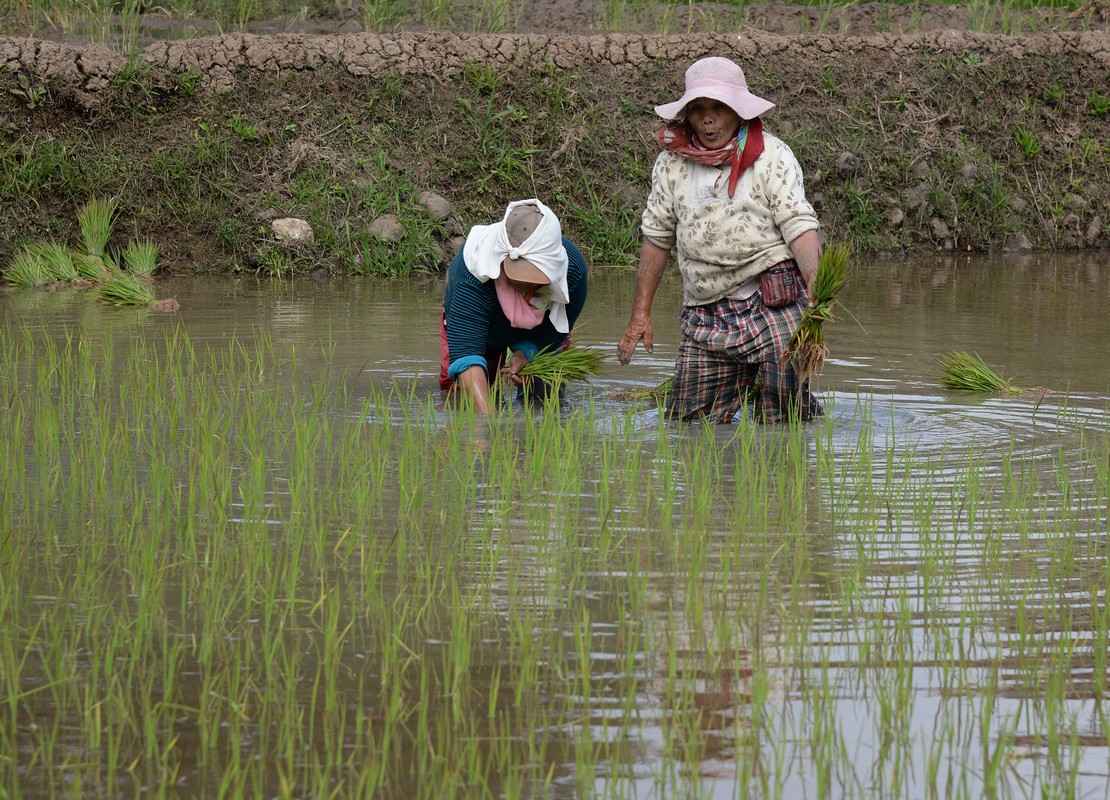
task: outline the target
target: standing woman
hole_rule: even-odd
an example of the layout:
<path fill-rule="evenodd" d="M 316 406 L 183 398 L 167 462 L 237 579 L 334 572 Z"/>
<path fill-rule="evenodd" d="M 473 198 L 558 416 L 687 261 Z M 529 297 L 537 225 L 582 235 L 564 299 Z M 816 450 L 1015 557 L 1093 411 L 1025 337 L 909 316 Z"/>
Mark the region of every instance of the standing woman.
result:
<path fill-rule="evenodd" d="M 512 351 L 508 364 L 511 381 L 521 386 L 520 368 L 543 349 L 555 349 L 567 343 L 571 331 L 585 303 L 588 289 L 586 262 L 578 248 L 562 235 L 560 222 L 552 210 L 537 199 L 510 202 L 502 220 L 494 224 L 472 227 L 464 244 L 448 267 L 441 328 L 441 389 L 457 388 L 474 402 L 478 413 L 487 414 L 493 411 L 490 390 L 508 349 Z"/>
<path fill-rule="evenodd" d="M 669 416 L 686 420 L 701 418 L 729 424 L 747 397 L 752 399 L 755 419 L 772 422 L 788 418 L 808 419 L 821 413 L 821 406 L 782 356 L 807 304 L 821 252 L 817 217 L 804 192 L 802 172 L 788 145 L 763 131 L 760 116 L 775 105 L 749 92 L 742 69 L 728 58 L 710 57 L 695 62 L 686 72 L 685 93 L 677 101 L 654 108 L 666 122 L 656 135 L 662 150 L 654 163 L 651 192 L 642 218 L 643 243 L 630 320 L 617 349 L 619 361 L 627 365 L 640 341 L 649 353 L 653 348 L 652 302 L 672 249 L 683 281 L 682 338 L 667 410 Z"/>

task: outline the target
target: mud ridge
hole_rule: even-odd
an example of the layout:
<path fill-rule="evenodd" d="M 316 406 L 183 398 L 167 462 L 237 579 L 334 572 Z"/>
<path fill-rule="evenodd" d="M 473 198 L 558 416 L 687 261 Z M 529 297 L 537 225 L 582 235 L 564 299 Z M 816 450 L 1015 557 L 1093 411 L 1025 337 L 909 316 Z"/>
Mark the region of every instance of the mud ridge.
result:
<path fill-rule="evenodd" d="M 157 42 L 144 48 L 137 57 L 148 67 L 199 74 L 205 87 L 217 92 L 231 91 L 243 71 L 275 73 L 311 70 L 331 65 L 340 66 L 354 76 L 371 76 L 384 71 L 412 74 L 442 75 L 468 64 L 487 63 L 519 67 L 547 62 L 562 70 L 597 66 L 636 67 L 655 61 L 686 63 L 709 54 L 733 57 L 744 63 L 755 61 L 851 59 L 906 61 L 918 55 L 964 54 L 969 52 L 1018 61 L 1028 55 L 1072 54 L 1089 58 L 1092 71 L 1110 71 L 1110 35 L 1105 32 L 1066 32 L 1017 37 L 949 30 L 897 35 L 886 33 L 863 36 L 804 34 L 786 36 L 768 33 L 657 36 L 633 34 L 577 35 L 462 35 L 429 31 L 388 35 L 356 33 L 325 36 L 301 34 L 227 34 L 190 40 Z M 94 93 L 108 86 L 130 59 L 99 44 L 78 46 L 42 40 L 0 37 L 0 63 L 10 72 L 26 71 L 66 88 Z"/>

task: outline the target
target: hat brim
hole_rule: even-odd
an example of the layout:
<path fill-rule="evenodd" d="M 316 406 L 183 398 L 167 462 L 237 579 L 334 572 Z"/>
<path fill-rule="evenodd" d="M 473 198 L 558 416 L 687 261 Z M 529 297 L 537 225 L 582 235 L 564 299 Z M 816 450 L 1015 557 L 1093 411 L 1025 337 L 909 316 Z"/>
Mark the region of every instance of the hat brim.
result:
<path fill-rule="evenodd" d="M 501 264 L 505 274 L 509 279 L 523 283 L 546 285 L 551 283 L 550 278 L 531 262 L 523 258 L 517 259 L 506 257 Z"/>
<path fill-rule="evenodd" d="M 655 113 L 666 121 L 682 119 L 687 105 L 695 99 L 704 98 L 716 100 L 728 106 L 742 118 L 748 120 L 758 117 L 775 107 L 775 104 L 733 84 L 716 81 L 699 81 L 690 86 L 678 101 L 653 107 Z"/>

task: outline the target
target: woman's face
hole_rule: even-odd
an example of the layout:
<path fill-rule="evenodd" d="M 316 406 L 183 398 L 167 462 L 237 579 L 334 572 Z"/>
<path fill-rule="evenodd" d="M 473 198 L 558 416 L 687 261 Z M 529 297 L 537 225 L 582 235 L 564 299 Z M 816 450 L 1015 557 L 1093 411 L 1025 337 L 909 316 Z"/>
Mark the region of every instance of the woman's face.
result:
<path fill-rule="evenodd" d="M 537 290 L 539 290 L 545 284 L 541 284 L 516 280 L 503 273 L 505 279 L 509 286 L 521 294 L 526 300 L 530 300 Z"/>
<path fill-rule="evenodd" d="M 506 276 L 506 279 L 510 286 L 528 299 L 544 284 L 533 283 L 515 280 Z"/>
<path fill-rule="evenodd" d="M 687 104 L 686 119 L 697 135 L 702 145 L 708 149 L 718 149 L 725 146 L 736 135 L 743 120 L 731 107 L 719 101 L 707 98 L 698 98 Z"/>

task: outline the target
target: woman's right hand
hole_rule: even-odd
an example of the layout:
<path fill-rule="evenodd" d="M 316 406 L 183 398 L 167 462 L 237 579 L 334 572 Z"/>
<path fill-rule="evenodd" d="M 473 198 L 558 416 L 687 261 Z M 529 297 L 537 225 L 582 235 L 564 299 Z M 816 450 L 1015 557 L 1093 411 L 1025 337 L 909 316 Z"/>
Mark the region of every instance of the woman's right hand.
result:
<path fill-rule="evenodd" d="M 617 349 L 618 360 L 623 365 L 627 365 L 630 361 L 638 343 L 643 342 L 644 348 L 649 354 L 653 352 L 653 327 L 650 315 L 642 312 L 634 312 L 628 324 L 624 335 L 618 344 Z"/>
<path fill-rule="evenodd" d="M 519 374 L 521 368 L 528 363 L 528 358 L 522 350 L 513 350 L 507 366 L 508 375 L 510 380 L 513 385 L 518 386 L 524 385 L 526 379 Z"/>

